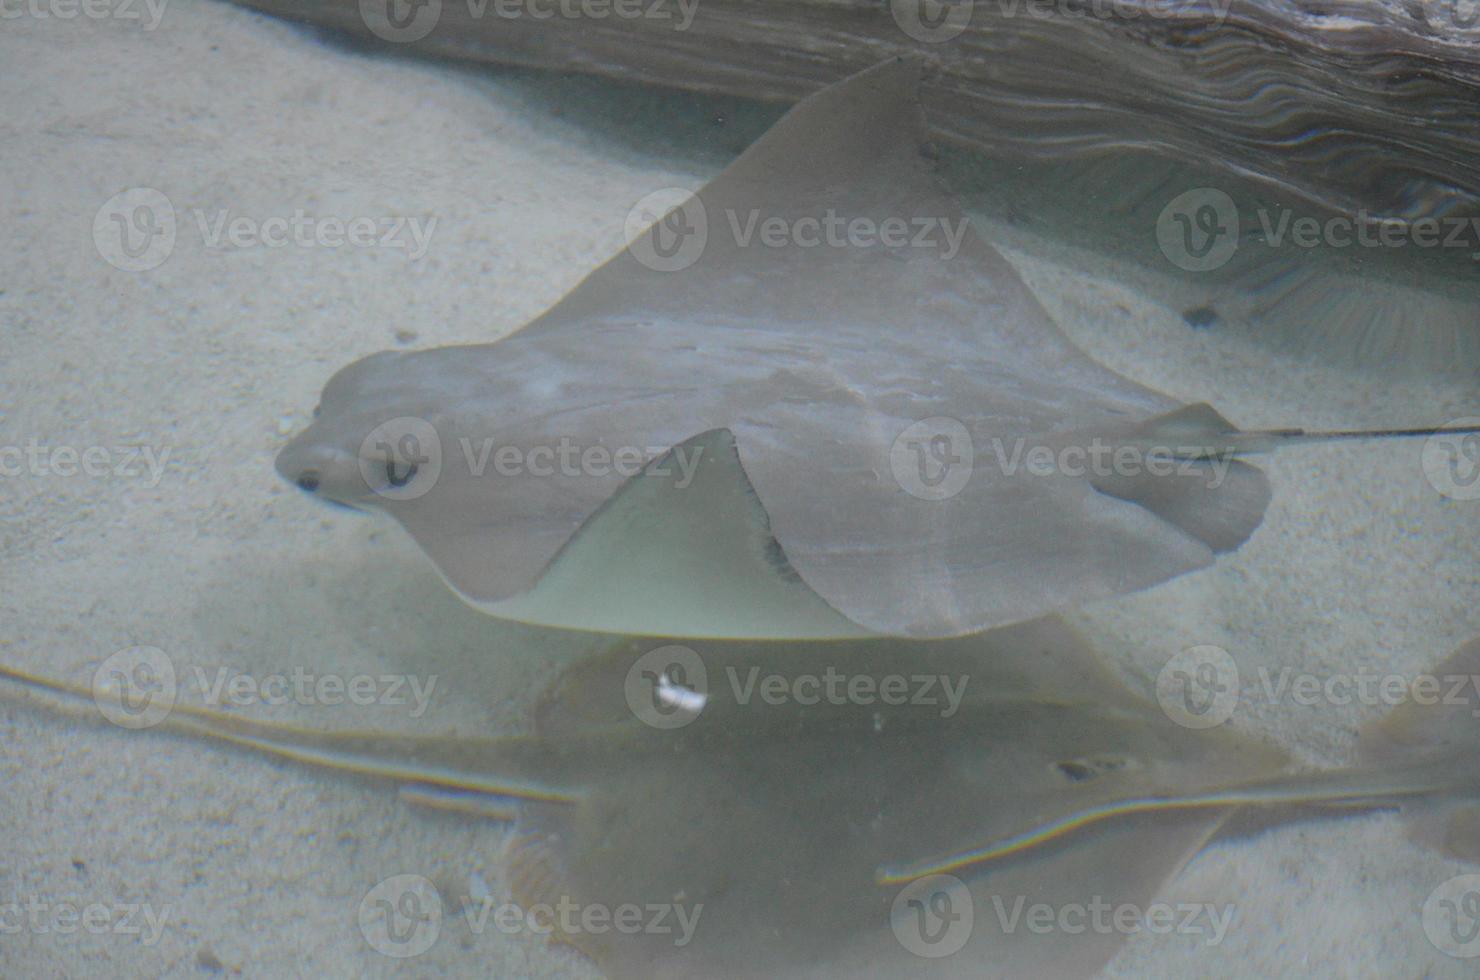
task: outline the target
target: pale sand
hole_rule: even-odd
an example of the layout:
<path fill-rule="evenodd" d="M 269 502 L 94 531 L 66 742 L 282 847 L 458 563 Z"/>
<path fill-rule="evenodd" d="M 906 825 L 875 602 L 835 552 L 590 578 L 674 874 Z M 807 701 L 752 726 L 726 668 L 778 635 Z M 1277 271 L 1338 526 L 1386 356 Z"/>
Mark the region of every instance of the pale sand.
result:
<path fill-rule="evenodd" d="M 413 331 L 415 346 L 493 339 L 541 310 L 620 244 L 627 208 L 658 186 L 696 186 L 738 149 L 768 109 L 722 128 L 699 102 L 526 74 L 390 62 L 323 45 L 301 31 L 216 3 L 171 5 L 155 32 L 121 20 L 10 18 L 0 38 L 9 96 L 0 109 L 0 175 L 8 245 L 0 259 L 0 323 L 4 326 L 0 438 L 6 445 L 169 447 L 164 477 L 6 477 L 1 498 L 5 661 L 83 683 L 110 652 L 141 643 L 166 649 L 182 667 L 186 699 L 200 699 L 191 668 L 438 676 L 432 709 L 416 719 L 403 707 L 256 706 L 254 715 L 321 726 L 473 733 L 517 730 L 532 692 L 597 640 L 501 625 L 463 608 L 393 526 L 316 506 L 272 473 L 273 451 L 305 418 L 330 372 Z M 0 854 L 0 903 L 146 905 L 166 921 L 155 943 L 137 935 L 0 933 L 0 976 L 198 976 L 216 962 L 248 976 L 595 975 L 582 959 L 535 936 L 474 935 L 453 909 L 431 951 L 404 963 L 374 953 L 355 926 L 360 897 L 392 873 L 425 874 L 455 903 L 477 874 L 498 898 L 507 895 L 502 826 L 411 811 L 387 788 L 181 741 L 61 720 L 8 699 L 0 701 L 5 847 Z M 1262 530 L 1213 569 L 1075 617 L 1130 684 L 1148 692 L 1167 657 L 1195 643 L 1225 646 L 1256 692 L 1259 668 L 1417 673 L 1480 629 L 1480 503 L 1446 500 L 1424 479 L 1417 444 L 1304 448 L 1263 461 L 1277 492 Z M 1475 963 L 1446 958 L 1425 939 L 1419 912 L 1431 888 L 1468 868 L 1409 845 L 1395 816 L 1304 822 L 1209 848 L 1166 888 L 1166 902 L 1233 903 L 1238 922 L 1218 947 L 1199 934 L 1135 937 L 1109 971 L 1122 977 L 1474 976 Z M 1224 345 L 1104 278 L 1092 259 L 1062 252 L 1064 265 L 1023 262 L 1064 326 L 1113 367 L 1184 398 L 1209 400 L 1243 426 L 1410 423 L 1475 414 L 1474 393 L 1455 386 L 1408 386 L 1281 363 L 1256 347 Z M 194 211 L 264 218 L 298 210 L 321 216 L 435 215 L 438 223 L 425 258 L 377 248 L 205 248 Z M 173 254 L 152 272 L 121 272 L 100 260 L 90 229 L 101 204 L 136 185 L 164 191 L 181 221 Z M 1312 766 L 1350 762 L 1356 726 L 1382 713 L 1381 705 L 1303 705 L 1243 701 L 1231 723 L 1275 741 Z M 651 145 L 643 130 L 675 103 L 686 109 Z"/>

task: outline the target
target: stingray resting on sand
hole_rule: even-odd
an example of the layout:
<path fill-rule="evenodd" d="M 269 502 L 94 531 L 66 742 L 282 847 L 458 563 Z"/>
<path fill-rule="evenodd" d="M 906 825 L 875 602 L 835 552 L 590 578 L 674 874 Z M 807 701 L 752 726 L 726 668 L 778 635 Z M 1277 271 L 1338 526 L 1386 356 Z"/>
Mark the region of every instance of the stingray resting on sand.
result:
<path fill-rule="evenodd" d="M 163 732 L 217 740 L 293 761 L 393 781 L 409 802 L 516 822 L 511 864 L 515 899 L 522 908 L 675 909 L 665 930 L 582 929 L 572 917 L 552 919 L 554 938 L 577 947 L 617 978 L 930 977 L 1089 977 L 1099 970 L 1137 925 L 1032 929 L 1014 908 L 1147 909 L 1163 884 L 1241 807 L 1410 807 L 1427 842 L 1473 861 L 1480 853 L 1475 807 L 1480 726 L 1468 705 L 1414 699 L 1362 734 L 1360 767 L 1293 774 L 1280 751 L 1223 728 L 1189 729 L 1119 684 L 1073 631 L 1054 618 L 960 640 L 674 646 L 625 641 L 567 671 L 544 693 L 530 735 L 483 739 L 323 732 L 256 722 L 222 712 L 168 703 L 154 704 L 132 677 L 105 678 L 91 690 L 0 667 L 4 688 L 117 718 L 120 710 Z M 1453 653 L 1435 675 L 1480 673 L 1479 639 Z M 941 680 L 930 697 L 883 698 L 887 685 L 927 675 Z M 1231 922 L 1209 906 L 1193 926 L 1219 939 Z M 859 677 L 879 696 L 860 697 Z"/>
<path fill-rule="evenodd" d="M 497 343 L 370 356 L 340 371 L 325 386 L 314 422 L 278 454 L 277 469 L 298 486 L 332 502 L 384 511 L 405 527 L 460 596 L 491 615 L 544 625 L 637 635 L 739 638 L 943 637 L 964 635 L 1154 585 L 1212 562 L 1216 554 L 1238 547 L 1259 525 L 1270 495 L 1262 472 L 1234 456 L 1292 441 L 1379 433 L 1241 432 L 1207 405 L 1187 405 L 1105 369 L 1069 342 L 1003 256 L 974 234 L 956 202 L 937 185 L 923 143 L 916 62 L 894 59 L 802 101 L 722 174 L 689 198 L 639 215 L 647 229 L 549 311 Z"/>

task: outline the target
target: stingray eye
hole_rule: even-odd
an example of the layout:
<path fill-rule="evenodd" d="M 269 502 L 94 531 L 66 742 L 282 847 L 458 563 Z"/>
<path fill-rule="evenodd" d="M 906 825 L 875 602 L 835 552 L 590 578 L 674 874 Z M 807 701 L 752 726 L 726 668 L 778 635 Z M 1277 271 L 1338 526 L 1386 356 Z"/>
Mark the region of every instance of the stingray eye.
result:
<path fill-rule="evenodd" d="M 1081 782 L 1093 779 L 1099 773 L 1093 768 L 1080 761 L 1071 760 L 1057 763 L 1054 766 L 1061 774 L 1071 782 Z"/>
<path fill-rule="evenodd" d="M 1051 768 L 1055 770 L 1071 782 L 1083 782 L 1095 779 L 1105 774 L 1131 767 L 1131 760 L 1125 758 L 1112 756 L 1096 756 L 1062 761 L 1052 764 Z"/>
<path fill-rule="evenodd" d="M 316 419 L 320 417 L 322 410 L 322 404 L 316 405 L 312 412 L 312 416 Z"/>

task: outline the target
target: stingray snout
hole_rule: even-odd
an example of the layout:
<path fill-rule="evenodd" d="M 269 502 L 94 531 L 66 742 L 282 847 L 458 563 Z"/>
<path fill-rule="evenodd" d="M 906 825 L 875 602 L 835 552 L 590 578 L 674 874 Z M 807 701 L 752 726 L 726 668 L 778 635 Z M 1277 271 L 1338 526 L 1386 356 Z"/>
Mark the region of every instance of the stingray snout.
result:
<path fill-rule="evenodd" d="M 347 506 L 356 506 L 353 502 L 364 490 L 356 459 L 342 450 L 312 438 L 312 429 L 302 434 L 280 450 L 275 461 L 275 469 L 288 482 L 319 499 Z"/>

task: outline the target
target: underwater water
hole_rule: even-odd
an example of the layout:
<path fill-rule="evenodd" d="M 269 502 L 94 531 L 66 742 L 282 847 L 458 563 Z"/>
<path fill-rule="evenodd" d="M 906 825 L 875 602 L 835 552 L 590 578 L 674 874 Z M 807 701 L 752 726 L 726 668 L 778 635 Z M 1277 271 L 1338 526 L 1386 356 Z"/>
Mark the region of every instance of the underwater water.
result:
<path fill-rule="evenodd" d="M 309 423 L 323 383 L 344 364 L 376 351 L 493 341 L 539 314 L 621 246 L 630 208 L 656 189 L 699 187 L 766 130 L 781 108 L 528 70 L 425 63 L 352 48 L 226 3 L 201 3 L 66 17 L 47 5 L 5 7 L 0 54 L 15 96 L 0 109 L 0 174 L 8 242 L 0 271 L 0 549 L 0 663 L 84 686 L 119 651 L 160 649 L 175 667 L 181 701 L 302 727 L 471 736 L 524 733 L 538 692 L 611 641 L 495 620 L 460 603 L 405 534 L 387 520 L 322 506 L 273 472 L 276 451 Z M 530 929 L 477 925 L 464 911 L 514 901 L 508 824 L 408 807 L 388 785 L 42 709 L 10 696 L 0 699 L 0 976 L 600 976 L 592 961 Z M 1263 523 L 1246 544 L 1202 570 L 1068 615 L 1117 678 L 1155 703 L 1160 674 L 1183 651 L 1216 646 L 1236 664 L 1241 693 L 1224 724 L 1315 769 L 1354 763 L 1357 730 L 1392 709 L 1380 681 L 1411 682 L 1480 632 L 1480 510 L 1469 458 L 1420 439 L 1297 446 L 1258 458 L 1274 489 Z M 1303 277 L 1246 242 L 1232 267 L 1265 271 L 1287 306 L 1277 336 L 1238 319 L 1265 294 L 1185 276 L 1157 242 L 1158 218 L 1204 178 L 1184 166 L 1164 176 L 1148 164 L 1033 172 L 947 153 L 944 168 L 969 199 L 977 229 L 1005 252 L 1057 323 L 1098 362 L 1180 400 L 1209 403 L 1244 429 L 1433 427 L 1480 415 L 1473 333 L 1408 358 L 1405 328 L 1373 329 L 1345 290 L 1289 285 Z M 1210 844 L 1157 892 L 1165 905 L 1233 911 L 1228 931 L 1138 929 L 1102 973 L 1111 977 L 1473 976 L 1478 962 L 1433 939 L 1471 907 L 1434 911 L 1469 865 L 1409 841 L 1399 814 L 1382 812 L 1241 826 Z M 1474 263 L 1444 251 L 1332 255 L 1353 284 L 1391 283 L 1474 327 Z M 390 955 L 363 922 L 396 875 L 427 878 L 444 903 L 435 941 L 409 958 Z M 167 249 L 123 249 L 118 225 L 164 199 L 175 220 Z M 323 221 L 373 228 L 353 244 Z M 1254 220 L 1282 214 L 1234 194 Z M 1289 333 L 1303 319 L 1319 341 Z"/>

